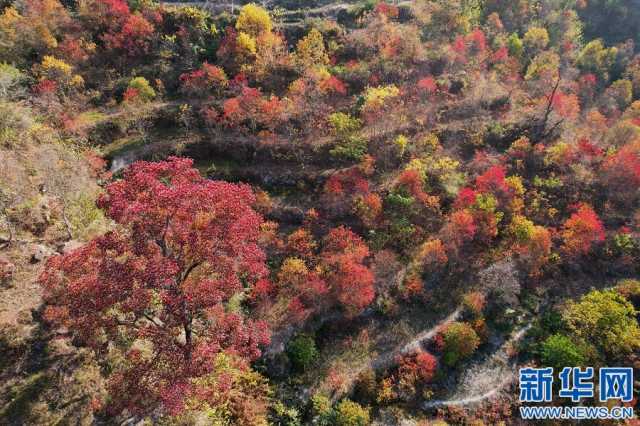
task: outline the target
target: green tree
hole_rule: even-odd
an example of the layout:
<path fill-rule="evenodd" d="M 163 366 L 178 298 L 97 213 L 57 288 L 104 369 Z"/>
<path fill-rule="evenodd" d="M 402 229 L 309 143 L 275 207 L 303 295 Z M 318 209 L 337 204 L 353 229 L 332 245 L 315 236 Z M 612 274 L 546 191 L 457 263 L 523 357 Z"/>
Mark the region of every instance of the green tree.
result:
<path fill-rule="evenodd" d="M 330 151 L 331 155 L 340 158 L 351 160 L 360 160 L 367 152 L 367 141 L 357 134 L 362 126 L 362 121 L 347 114 L 340 112 L 332 113 L 328 118 L 328 123 L 331 128 L 333 134 L 337 139 L 335 147 Z"/>
<path fill-rule="evenodd" d="M 579 54 L 575 64 L 584 72 L 593 73 L 597 75 L 603 80 L 608 81 L 611 68 L 614 66 L 619 51 L 615 47 L 607 48 L 606 49 L 601 39 L 596 39 L 586 44 Z"/>
<path fill-rule="evenodd" d="M 476 350 L 480 343 L 480 339 L 475 331 L 469 324 L 461 322 L 454 322 L 445 329 L 444 336 L 444 354 L 443 359 L 445 364 L 452 367 L 461 361 L 470 357 Z"/>
<path fill-rule="evenodd" d="M 619 360 L 632 353 L 640 348 L 640 327 L 636 319 L 637 312 L 631 303 L 618 293 L 612 290 L 599 291 L 595 290 L 586 295 L 578 302 L 570 302 L 563 315 L 564 320 L 574 335 L 593 345 L 609 360 Z"/>
<path fill-rule="evenodd" d="M 507 42 L 509 53 L 512 56 L 519 58 L 521 57 L 524 49 L 522 40 L 519 38 L 518 34 L 514 32 L 508 37 Z"/>
<path fill-rule="evenodd" d="M 332 406 L 331 400 L 326 396 L 318 393 L 312 396 L 311 400 L 312 410 L 312 414 L 314 418 L 314 424 L 321 426 L 330 426 L 334 424 L 335 413 Z"/>
<path fill-rule="evenodd" d="M 545 366 L 551 366 L 558 370 L 568 366 L 583 366 L 587 361 L 588 357 L 584 347 L 576 344 L 567 336 L 560 334 L 556 334 L 548 337 L 542 344 L 541 351 L 541 358 Z"/>
<path fill-rule="evenodd" d="M 318 353 L 314 339 L 310 336 L 302 333 L 290 342 L 287 348 L 287 354 L 294 367 L 299 370 L 303 371 L 313 364 L 318 357 Z"/>

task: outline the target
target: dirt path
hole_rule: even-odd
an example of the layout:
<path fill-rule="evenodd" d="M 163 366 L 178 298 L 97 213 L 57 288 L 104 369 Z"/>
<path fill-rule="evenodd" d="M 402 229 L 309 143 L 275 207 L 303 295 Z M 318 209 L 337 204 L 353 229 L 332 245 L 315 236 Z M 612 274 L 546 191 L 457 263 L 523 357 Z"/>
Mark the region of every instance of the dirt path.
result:
<path fill-rule="evenodd" d="M 531 325 L 527 325 L 516 332 L 496 351 L 483 361 L 466 369 L 457 387 L 458 389 L 450 398 L 443 400 L 426 401 L 421 408 L 427 410 L 444 406 L 463 406 L 472 405 L 492 398 L 515 380 L 517 366 L 515 362 L 510 361 L 509 353 L 511 348 L 520 341 L 529 329 Z"/>
<path fill-rule="evenodd" d="M 457 320 L 461 314 L 462 310 L 459 306 L 455 311 L 432 327 L 417 334 L 408 342 L 401 344 L 390 350 L 380 355 L 368 363 L 367 362 L 355 369 L 351 370 L 346 384 L 343 387 L 343 391 L 335 393 L 332 398 L 334 402 L 338 400 L 343 396 L 351 392 L 359 375 L 367 369 L 373 369 L 375 372 L 389 368 L 395 364 L 396 357 L 411 353 L 419 349 L 421 345 L 433 338 L 446 325 Z"/>

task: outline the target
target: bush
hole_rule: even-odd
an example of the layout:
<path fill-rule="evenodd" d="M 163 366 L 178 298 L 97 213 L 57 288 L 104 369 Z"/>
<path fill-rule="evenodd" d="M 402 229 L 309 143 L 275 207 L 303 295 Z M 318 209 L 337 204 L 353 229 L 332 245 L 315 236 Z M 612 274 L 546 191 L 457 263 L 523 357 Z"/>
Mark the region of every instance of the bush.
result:
<path fill-rule="evenodd" d="M 337 407 L 336 422 L 337 426 L 367 426 L 370 422 L 369 410 L 352 401 L 345 399 L 339 403 Z"/>
<path fill-rule="evenodd" d="M 368 368 L 359 374 L 356 382 L 354 391 L 355 399 L 365 402 L 370 402 L 375 400 L 377 389 L 376 375 L 374 369 Z"/>
<path fill-rule="evenodd" d="M 547 31 L 545 28 L 537 27 L 531 27 L 525 34 L 523 39 L 524 43 L 524 47 L 530 52 L 535 53 L 545 49 L 549 42 L 549 36 Z"/>
<path fill-rule="evenodd" d="M 33 126 L 34 121 L 31 110 L 16 103 L 0 101 L 0 147 L 5 146 L 12 146 L 21 143 L 25 138 L 25 133 Z"/>
<path fill-rule="evenodd" d="M 463 300 L 464 312 L 471 318 L 478 318 L 482 316 L 483 311 L 486 304 L 486 299 L 483 293 L 478 291 L 474 291 L 464 295 Z"/>
<path fill-rule="evenodd" d="M 314 424 L 321 426 L 329 426 L 334 424 L 334 411 L 331 402 L 329 398 L 323 395 L 319 394 L 314 394 L 311 399 L 312 409 L 312 414 L 314 418 Z"/>
<path fill-rule="evenodd" d="M 635 306 L 636 309 L 640 309 L 640 281 L 632 279 L 624 279 L 619 282 L 616 287 L 616 291 L 622 295 Z"/>
<path fill-rule="evenodd" d="M 362 126 L 362 122 L 358 119 L 344 113 L 338 112 L 331 114 L 328 118 L 328 122 L 337 141 L 336 146 L 329 152 L 333 156 L 350 160 L 360 160 L 367 152 L 367 141 L 356 134 Z"/>
<path fill-rule="evenodd" d="M 470 357 L 475 351 L 480 344 L 480 340 L 477 334 L 469 324 L 460 322 L 455 322 L 448 326 L 444 332 L 443 338 L 444 342 L 444 355 L 443 359 L 445 364 L 452 367 L 461 361 Z"/>
<path fill-rule="evenodd" d="M 136 97 L 141 100 L 146 102 L 154 99 L 156 95 L 155 91 L 150 85 L 148 81 L 143 77 L 135 77 L 129 82 L 127 90 L 125 93 L 125 97 L 127 92 L 131 93 L 131 91 L 135 91 Z"/>
<path fill-rule="evenodd" d="M 541 352 L 541 358 L 545 366 L 551 366 L 558 370 L 568 366 L 583 366 L 587 361 L 587 355 L 585 349 L 576 344 L 567 336 L 560 334 L 556 334 L 549 337 L 542 343 Z"/>
<path fill-rule="evenodd" d="M 6 63 L 0 63 L 0 97 L 4 98 L 8 97 L 16 92 L 19 87 L 26 79 L 24 74 L 18 69 Z"/>
<path fill-rule="evenodd" d="M 318 356 L 318 353 L 314 339 L 308 335 L 299 335 L 289 343 L 287 350 L 287 354 L 291 362 L 296 369 L 304 371 L 305 370 L 314 363 Z"/>
<path fill-rule="evenodd" d="M 8 284 L 11 280 L 15 271 L 15 266 L 10 262 L 0 257 L 0 285 Z"/>

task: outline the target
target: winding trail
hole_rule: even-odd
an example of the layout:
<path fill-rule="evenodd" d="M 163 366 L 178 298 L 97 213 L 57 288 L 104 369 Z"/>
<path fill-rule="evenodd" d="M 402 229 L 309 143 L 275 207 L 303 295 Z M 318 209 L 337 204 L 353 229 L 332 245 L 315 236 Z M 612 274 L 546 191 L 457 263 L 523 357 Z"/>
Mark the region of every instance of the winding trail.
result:
<path fill-rule="evenodd" d="M 464 406 L 479 403 L 492 398 L 513 382 L 516 374 L 516 363 L 509 361 L 509 350 L 515 343 L 519 342 L 532 325 L 527 325 L 516 332 L 495 352 L 483 362 L 469 368 L 465 372 L 457 387 L 459 391 L 448 399 L 427 401 L 421 406 L 424 411 L 443 406 Z"/>
<path fill-rule="evenodd" d="M 366 363 L 355 369 L 350 371 L 349 377 L 341 392 L 335 392 L 331 399 L 335 402 L 345 395 L 351 392 L 359 375 L 367 369 L 371 369 L 377 371 L 389 368 L 395 364 L 397 356 L 405 355 L 416 351 L 420 348 L 422 344 L 431 339 L 446 325 L 457 320 L 461 316 L 462 308 L 458 307 L 455 311 L 432 327 L 419 333 L 410 341 L 399 345 L 392 349 L 380 355 L 368 363 Z"/>
<path fill-rule="evenodd" d="M 373 360 L 370 365 L 366 365 L 358 369 L 358 373 L 362 372 L 368 367 L 370 367 L 376 371 L 391 367 L 395 362 L 396 355 L 405 355 L 419 350 L 422 344 L 431 339 L 446 325 L 457 320 L 461 316 L 462 308 L 458 307 L 457 309 L 444 319 L 429 329 L 423 331 L 418 334 L 410 341 L 404 344 L 398 346 Z"/>

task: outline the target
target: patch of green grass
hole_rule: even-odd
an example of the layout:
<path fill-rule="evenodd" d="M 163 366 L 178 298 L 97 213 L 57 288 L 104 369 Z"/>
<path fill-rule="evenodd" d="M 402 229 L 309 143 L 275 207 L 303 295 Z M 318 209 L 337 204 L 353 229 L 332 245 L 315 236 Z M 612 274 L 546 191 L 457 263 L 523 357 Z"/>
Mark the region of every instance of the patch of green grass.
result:
<path fill-rule="evenodd" d="M 97 110 L 91 110 L 82 113 L 78 115 L 77 120 L 80 125 L 85 126 L 91 126 L 96 124 L 106 119 L 107 115 Z"/>
<path fill-rule="evenodd" d="M 141 147 L 147 144 L 147 140 L 138 136 L 130 136 L 118 139 L 112 143 L 107 145 L 103 148 L 103 152 L 106 157 L 115 157 L 123 154 L 127 152 Z"/>

